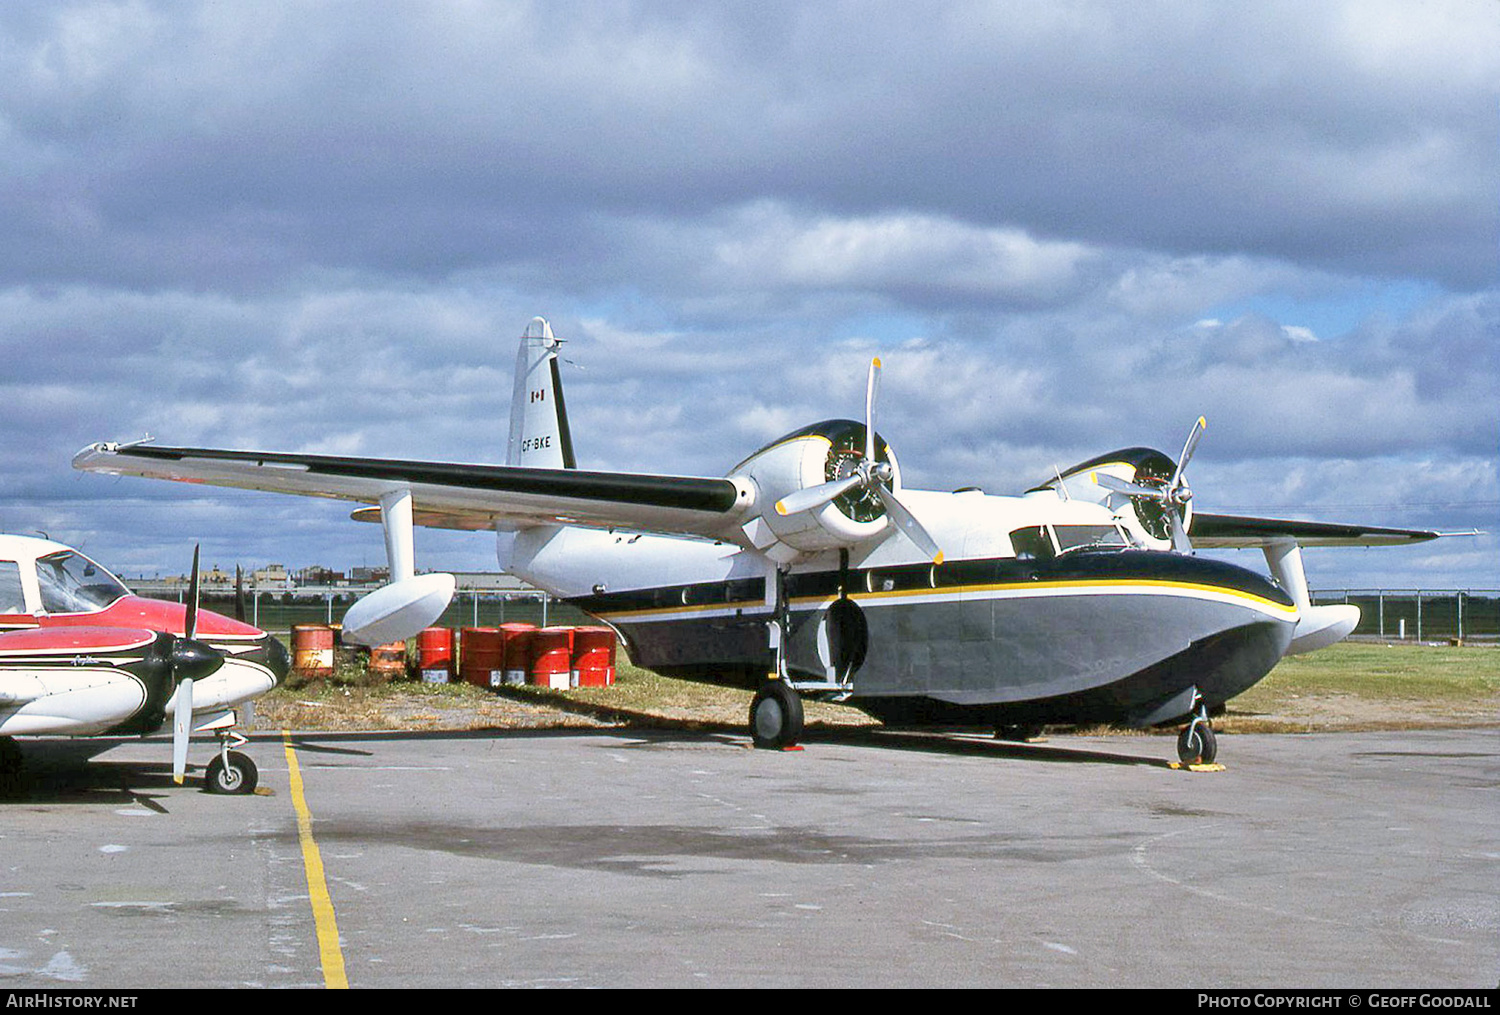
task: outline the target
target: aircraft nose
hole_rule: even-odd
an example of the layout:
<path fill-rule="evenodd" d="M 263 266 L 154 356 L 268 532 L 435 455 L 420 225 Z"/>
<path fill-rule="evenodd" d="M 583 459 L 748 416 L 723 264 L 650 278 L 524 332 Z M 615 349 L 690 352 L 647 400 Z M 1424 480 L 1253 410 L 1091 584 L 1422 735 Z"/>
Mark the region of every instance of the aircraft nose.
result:
<path fill-rule="evenodd" d="M 275 684 L 280 684 L 284 681 L 291 669 L 291 656 L 285 646 L 274 636 L 267 634 L 264 638 L 266 657 L 266 665 L 273 675 Z"/>

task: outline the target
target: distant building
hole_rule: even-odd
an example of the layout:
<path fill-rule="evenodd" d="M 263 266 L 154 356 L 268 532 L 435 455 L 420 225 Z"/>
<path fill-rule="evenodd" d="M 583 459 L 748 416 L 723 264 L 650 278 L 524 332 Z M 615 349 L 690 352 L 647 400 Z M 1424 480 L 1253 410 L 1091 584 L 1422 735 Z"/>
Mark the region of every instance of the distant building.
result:
<path fill-rule="evenodd" d="M 350 572 L 350 581 L 357 584 L 378 583 L 383 583 L 389 580 L 389 569 L 385 567 L 372 568 L 368 567 L 355 567 Z"/>
<path fill-rule="evenodd" d="M 295 574 L 296 580 L 299 585 L 333 585 L 342 583 L 346 580 L 344 574 L 319 565 L 314 565 L 305 568 Z"/>
<path fill-rule="evenodd" d="M 252 580 L 255 587 L 259 589 L 290 589 L 292 584 L 291 578 L 283 564 L 273 563 L 263 569 L 259 569 L 252 572 Z"/>

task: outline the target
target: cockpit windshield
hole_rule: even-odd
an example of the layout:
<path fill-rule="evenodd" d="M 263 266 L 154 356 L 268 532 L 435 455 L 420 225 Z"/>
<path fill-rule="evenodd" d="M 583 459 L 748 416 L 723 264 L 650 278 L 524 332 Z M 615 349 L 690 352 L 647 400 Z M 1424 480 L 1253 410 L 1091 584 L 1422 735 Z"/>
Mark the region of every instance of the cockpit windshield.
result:
<path fill-rule="evenodd" d="M 1122 549 L 1132 545 L 1119 526 L 1108 524 L 1064 525 L 1036 525 L 1013 530 L 1009 535 L 1016 557 L 1023 560 L 1033 559 L 1042 560 L 1073 551 L 1091 549 Z"/>
<path fill-rule="evenodd" d="M 103 609 L 129 593 L 123 585 L 107 571 L 82 555 L 70 550 L 51 554 L 37 559 L 36 568 L 43 612 L 50 614 L 93 612 Z"/>
<path fill-rule="evenodd" d="M 1052 527 L 1056 537 L 1059 553 L 1088 548 L 1103 549 L 1112 549 L 1125 547 L 1130 544 L 1116 525 L 1057 525 Z"/>

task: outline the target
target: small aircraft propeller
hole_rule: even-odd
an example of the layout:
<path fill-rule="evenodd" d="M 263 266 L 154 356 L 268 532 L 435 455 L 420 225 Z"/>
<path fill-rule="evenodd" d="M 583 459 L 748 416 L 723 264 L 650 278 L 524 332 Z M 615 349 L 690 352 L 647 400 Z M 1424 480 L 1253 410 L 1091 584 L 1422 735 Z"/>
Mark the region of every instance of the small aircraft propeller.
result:
<path fill-rule="evenodd" d="M 1148 498 L 1159 502 L 1169 522 L 1174 551 L 1189 552 L 1191 545 L 1183 525 L 1185 510 L 1192 497 L 1192 492 L 1186 481 L 1185 470 L 1206 428 L 1206 419 L 1200 416 L 1192 428 L 1170 479 L 1162 486 L 1149 486 L 1120 479 L 1105 473 L 1093 473 L 1092 478 L 1096 484 L 1128 496 Z"/>
<path fill-rule="evenodd" d="M 793 492 L 776 503 L 776 509 L 781 516 L 814 510 L 848 493 L 858 490 L 874 492 L 892 522 L 916 545 L 936 563 L 941 563 L 943 554 L 937 543 L 890 489 L 894 474 L 890 463 L 876 459 L 875 406 L 882 363 L 878 357 L 871 360 L 867 383 L 865 423 L 865 440 L 862 458 L 848 476 Z"/>
<path fill-rule="evenodd" d="M 220 668 L 225 660 L 219 651 L 195 638 L 200 595 L 199 582 L 200 547 L 195 545 L 183 636 L 174 641 L 171 651 L 171 679 L 177 682 L 173 698 L 173 781 L 180 785 L 184 781 L 188 743 L 192 727 L 194 680 L 206 677 Z"/>

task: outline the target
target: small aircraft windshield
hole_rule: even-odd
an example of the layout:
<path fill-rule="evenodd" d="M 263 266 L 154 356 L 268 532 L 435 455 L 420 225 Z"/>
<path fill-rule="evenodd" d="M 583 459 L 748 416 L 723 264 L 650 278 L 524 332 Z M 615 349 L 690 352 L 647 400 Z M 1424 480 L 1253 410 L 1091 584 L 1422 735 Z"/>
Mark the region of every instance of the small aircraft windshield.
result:
<path fill-rule="evenodd" d="M 1053 527 L 1060 553 L 1085 548 L 1112 548 L 1129 546 L 1128 542 L 1117 526 L 1110 525 L 1058 525 Z"/>
<path fill-rule="evenodd" d="M 103 609 L 128 593 L 127 589 L 113 576 L 89 559 L 73 551 L 64 551 L 39 558 L 36 567 L 43 612 L 51 614 L 91 612 Z"/>

